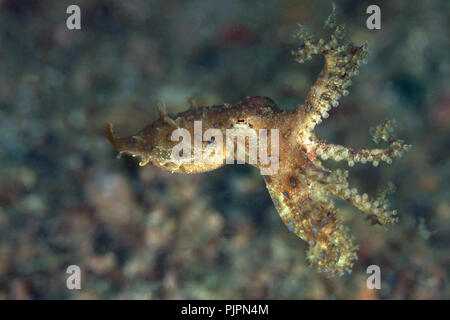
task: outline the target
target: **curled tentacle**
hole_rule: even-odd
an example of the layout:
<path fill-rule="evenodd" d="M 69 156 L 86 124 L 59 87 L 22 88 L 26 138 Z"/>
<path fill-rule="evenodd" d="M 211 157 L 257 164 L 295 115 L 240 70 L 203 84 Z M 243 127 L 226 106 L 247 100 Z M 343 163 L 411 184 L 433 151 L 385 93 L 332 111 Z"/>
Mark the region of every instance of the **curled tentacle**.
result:
<path fill-rule="evenodd" d="M 333 12 L 326 22 L 326 26 L 334 29 L 334 34 L 331 35 L 328 43 L 322 39 L 315 42 L 312 35 L 299 23 L 299 30 L 295 36 L 301 40 L 300 49 L 292 52 L 297 61 L 301 63 L 312 58 L 312 55 L 322 55 L 325 59 L 325 64 L 316 81 L 309 93 L 303 105 L 298 108 L 298 120 L 303 122 L 302 127 L 302 131 L 298 132 L 298 140 L 304 140 L 306 135 L 318 124 L 324 119 L 329 117 L 328 111 L 333 107 L 337 107 L 339 103 L 339 97 L 348 95 L 348 88 L 351 84 L 351 78 L 358 74 L 358 70 L 361 62 L 366 62 L 365 58 L 368 52 L 366 43 L 360 46 L 353 46 L 352 44 L 340 45 L 338 40 L 344 38 L 345 30 L 343 25 L 336 25 L 334 22 L 334 9 Z"/>
<path fill-rule="evenodd" d="M 332 144 L 322 140 L 318 139 L 314 142 L 317 154 L 323 160 L 331 159 L 335 161 L 346 160 L 351 168 L 355 163 L 360 162 L 364 164 L 367 162 L 371 162 L 375 167 L 379 165 L 380 162 L 386 162 L 387 164 L 391 164 L 393 159 L 402 157 L 411 147 L 411 145 L 405 144 L 403 140 L 396 138 L 393 134 L 393 120 L 387 120 L 382 124 L 371 130 L 374 141 L 377 143 L 384 141 L 389 143 L 389 147 L 382 149 L 358 149 Z"/>
<path fill-rule="evenodd" d="M 326 178 L 322 172 L 311 168 L 307 170 L 297 170 L 295 177 L 272 176 L 265 179 L 267 187 L 281 218 L 289 230 L 308 243 L 309 247 L 306 256 L 310 265 L 328 276 L 340 276 L 345 273 L 350 272 L 357 257 L 356 252 L 359 247 L 353 244 L 353 238 L 349 233 L 349 229 L 343 226 L 342 221 L 330 197 L 330 193 L 327 187 L 326 181 L 337 177 L 330 177 L 330 172 Z M 299 193 L 287 192 L 279 192 L 284 185 L 284 181 L 289 182 L 291 188 L 298 188 L 303 191 Z M 322 180 L 317 179 L 322 175 Z M 339 183 L 336 179 L 333 183 Z M 287 186 L 285 190 L 290 190 Z"/>
<path fill-rule="evenodd" d="M 333 194 L 338 197 L 349 202 L 367 215 L 373 224 L 378 224 L 384 227 L 386 227 L 397 222 L 398 220 L 396 210 L 389 210 L 390 205 L 386 197 L 390 193 L 394 192 L 394 187 L 392 183 L 389 183 L 388 186 L 379 193 L 376 198 L 370 198 L 366 193 L 360 194 L 355 187 L 350 187 L 347 180 L 348 176 L 348 170 L 343 171 L 339 169 L 332 173 L 333 178 L 337 183 L 327 185 L 327 189 Z"/>

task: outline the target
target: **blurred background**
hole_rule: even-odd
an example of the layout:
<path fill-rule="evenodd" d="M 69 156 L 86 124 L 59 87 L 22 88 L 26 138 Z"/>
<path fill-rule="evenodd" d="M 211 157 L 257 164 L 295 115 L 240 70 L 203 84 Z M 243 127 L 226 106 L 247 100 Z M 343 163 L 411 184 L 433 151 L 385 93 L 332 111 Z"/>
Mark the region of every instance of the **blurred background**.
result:
<path fill-rule="evenodd" d="M 369 40 L 369 63 L 361 68 L 348 95 L 316 131 L 320 137 L 346 146 L 375 147 L 368 130 L 388 118 L 396 118 L 398 136 L 414 146 L 410 152 L 389 166 L 382 162 L 378 168 L 359 164 L 350 170 L 350 184 L 372 195 L 391 180 L 399 189 L 390 198 L 401 220 L 387 232 L 366 222 L 356 208 L 340 201 L 336 203 L 361 249 L 352 274 L 330 280 L 308 267 L 304 256 L 308 245 L 287 230 L 275 209 L 258 170 L 246 165 L 228 165 L 216 171 L 197 175 L 172 174 L 150 166 L 139 168 L 136 158 L 120 158 L 105 137 L 105 124 L 112 121 L 119 135 L 133 134 L 157 118 L 157 102 L 164 102 L 171 113 L 187 110 L 190 97 L 200 106 L 237 102 L 252 94 L 271 97 L 281 108 L 292 109 L 302 103 L 323 63 L 321 56 L 301 65 L 295 62 L 290 53 L 299 44 L 292 38 L 297 22 L 307 25 L 317 38 L 327 36 L 322 24 L 333 8 L 330 1 L 259 0 L 128 1 L 0 0 L 0 299 L 442 299 L 449 299 L 450 121 L 449 1 L 398 0 L 394 1 L 337 1 L 339 22 L 347 24 L 347 40 L 357 44 Z M 82 269 L 82 290 L 66 289 L 66 268 L 74 263 Z M 366 268 L 373 264 L 381 266 L 382 290 L 366 289 Z M 66 29 L 66 8 L 72 3 L 81 7 L 81 30 Z M 381 30 L 366 29 L 366 8 L 373 3 L 381 7 Z M 326 161 L 327 166 L 334 168 L 346 166 Z"/>

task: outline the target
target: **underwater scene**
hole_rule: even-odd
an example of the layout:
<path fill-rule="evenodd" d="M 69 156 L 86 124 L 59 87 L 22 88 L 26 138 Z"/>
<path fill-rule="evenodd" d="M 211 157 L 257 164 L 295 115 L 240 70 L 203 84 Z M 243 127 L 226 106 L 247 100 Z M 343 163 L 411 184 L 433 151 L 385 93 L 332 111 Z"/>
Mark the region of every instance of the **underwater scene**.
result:
<path fill-rule="evenodd" d="M 156 0 L 152 1 L 86 0 L 0 0 L 0 300 L 86 299 L 179 300 L 264 299 L 279 300 L 446 300 L 450 298 L 450 39 L 450 2 L 445 0 L 356 1 L 242 0 Z"/>

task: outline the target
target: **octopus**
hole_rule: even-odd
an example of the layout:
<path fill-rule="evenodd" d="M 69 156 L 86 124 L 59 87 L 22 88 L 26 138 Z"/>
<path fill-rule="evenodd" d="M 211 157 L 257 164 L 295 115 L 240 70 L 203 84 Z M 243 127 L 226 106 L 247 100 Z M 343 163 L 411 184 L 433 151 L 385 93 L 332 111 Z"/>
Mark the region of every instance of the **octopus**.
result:
<path fill-rule="evenodd" d="M 346 200 L 365 214 L 371 223 L 387 227 L 397 222 L 397 211 L 391 208 L 386 196 L 395 190 L 392 183 L 372 198 L 348 184 L 348 170 L 331 170 L 325 167 L 321 160 L 346 161 L 350 168 L 356 163 L 371 163 L 375 168 L 382 162 L 388 164 L 400 157 L 411 147 L 394 135 L 393 121 L 388 120 L 370 131 L 376 144 L 385 143 L 386 147 L 373 149 L 354 148 L 333 144 L 317 137 L 314 132 L 315 127 L 329 117 L 330 109 L 338 107 L 340 98 L 347 95 L 353 77 L 358 74 L 359 67 L 366 62 L 368 52 L 366 43 L 358 46 L 341 43 L 344 37 L 344 26 L 336 24 L 334 10 L 324 25 L 331 30 L 329 40 L 315 40 L 302 24 L 294 36 L 299 40 L 299 48 L 291 53 L 299 64 L 311 59 L 312 55 L 322 55 L 325 61 L 321 71 L 303 103 L 293 110 L 281 110 L 274 101 L 267 97 L 250 97 L 238 103 L 207 107 L 192 106 L 188 111 L 169 115 L 164 108 L 160 108 L 160 118 L 132 136 L 120 137 L 114 133 L 112 124 L 107 124 L 107 135 L 110 142 L 121 154 L 125 153 L 141 159 L 139 166 L 150 164 L 175 173 L 200 173 L 216 169 L 237 158 L 235 148 L 226 148 L 219 140 L 233 129 L 239 129 L 241 133 L 251 136 L 251 132 L 258 131 L 265 134 L 279 132 L 277 138 L 266 143 L 269 150 L 276 144 L 278 152 L 268 161 L 250 161 L 251 153 L 245 152 L 245 161 L 261 170 L 267 189 L 282 220 L 289 230 L 308 243 L 306 258 L 312 267 L 330 277 L 343 275 L 351 272 L 359 249 L 335 206 L 333 199 L 338 198 Z M 179 128 L 189 133 L 187 138 L 203 150 L 213 147 L 214 162 L 191 152 L 176 151 L 185 161 L 175 161 L 173 154 L 178 141 L 174 141 L 173 132 Z M 243 146 L 246 151 L 250 146 L 250 139 L 237 139 L 236 150 Z M 216 128 L 215 135 L 206 136 L 206 128 Z M 275 164 L 277 169 L 272 172 L 266 169 Z M 196 126 L 200 121 L 202 126 L 200 135 Z"/>

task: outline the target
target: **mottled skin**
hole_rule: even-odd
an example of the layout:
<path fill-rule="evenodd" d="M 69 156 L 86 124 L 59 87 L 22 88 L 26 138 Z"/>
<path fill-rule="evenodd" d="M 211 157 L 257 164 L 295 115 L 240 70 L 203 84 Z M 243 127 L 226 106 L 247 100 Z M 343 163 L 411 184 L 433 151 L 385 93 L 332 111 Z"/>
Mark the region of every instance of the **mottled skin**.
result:
<path fill-rule="evenodd" d="M 395 210 L 388 211 L 386 195 L 393 190 L 382 191 L 377 198 L 370 199 L 366 194 L 359 195 L 355 188 L 349 188 L 347 181 L 348 172 L 340 170 L 330 171 L 323 166 L 318 156 L 336 161 L 347 160 L 350 167 L 356 162 L 372 162 L 375 167 L 382 161 L 390 163 L 392 158 L 399 158 L 409 147 L 392 135 L 392 122 L 388 121 L 376 128 L 373 133 L 376 142 L 388 142 L 390 147 L 383 149 L 363 149 L 357 150 L 328 143 L 317 138 L 313 132 L 314 127 L 328 117 L 328 112 L 332 106 L 337 108 L 339 96 L 348 94 L 347 88 L 351 83 L 350 78 L 357 74 L 360 63 L 367 54 L 366 46 L 339 45 L 337 39 L 343 37 L 343 27 L 334 25 L 334 11 L 325 25 L 335 30 L 328 43 L 322 40 L 313 43 L 312 38 L 301 26 L 297 37 L 301 39 L 300 49 L 293 53 L 299 62 L 310 59 L 312 54 L 322 54 L 325 58 L 325 64 L 315 83 L 303 104 L 293 111 L 282 111 L 271 99 L 264 97 L 252 97 L 232 106 L 227 105 L 197 108 L 173 115 L 168 115 L 162 111 L 159 119 L 133 136 L 121 138 L 114 135 L 111 124 L 108 125 L 108 139 L 120 153 L 127 153 L 141 158 L 140 166 L 150 163 L 166 170 L 179 173 L 200 173 L 216 169 L 224 165 L 226 153 L 224 142 L 224 162 L 216 164 L 198 163 L 176 163 L 171 160 L 172 149 L 178 142 L 171 141 L 170 136 L 176 128 L 185 128 L 194 138 L 194 121 L 202 121 L 204 131 L 209 128 L 218 128 L 225 135 L 226 129 L 239 128 L 246 130 L 279 129 L 279 168 L 275 174 L 264 176 L 267 188 L 283 221 L 290 230 L 309 244 L 307 258 L 311 265 L 330 276 L 340 275 L 351 271 L 358 247 L 354 245 L 347 228 L 343 226 L 337 211 L 334 207 L 332 196 L 345 199 L 367 214 L 372 223 L 387 226 L 397 220 Z M 206 147 L 211 141 L 202 141 Z M 258 163 L 256 167 L 263 166 Z"/>
<path fill-rule="evenodd" d="M 225 164 L 225 160 L 220 164 L 209 165 L 205 163 L 200 164 L 185 164 L 179 165 L 172 162 L 171 157 L 172 148 L 179 142 L 171 141 L 170 137 L 173 131 L 178 128 L 187 129 L 194 138 L 194 121 L 203 121 L 203 133 L 209 128 L 220 129 L 225 136 L 225 129 L 238 128 L 251 128 L 255 130 L 262 128 L 270 129 L 276 127 L 276 123 L 283 122 L 290 118 L 286 111 L 281 111 L 271 99 L 263 97 L 254 97 L 232 106 L 226 105 L 196 108 L 173 115 L 162 114 L 160 118 L 133 136 L 122 138 L 118 138 L 113 135 L 111 125 L 108 126 L 108 136 L 110 141 L 118 151 L 129 153 L 142 158 L 141 165 L 145 165 L 148 161 L 154 165 L 173 172 L 186 173 L 199 173 L 214 170 Z M 202 145 L 207 146 L 208 142 L 204 141 Z M 224 160 L 226 154 L 224 151 Z"/>

